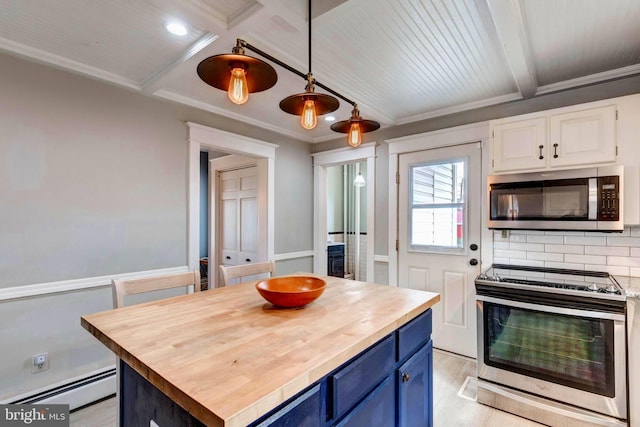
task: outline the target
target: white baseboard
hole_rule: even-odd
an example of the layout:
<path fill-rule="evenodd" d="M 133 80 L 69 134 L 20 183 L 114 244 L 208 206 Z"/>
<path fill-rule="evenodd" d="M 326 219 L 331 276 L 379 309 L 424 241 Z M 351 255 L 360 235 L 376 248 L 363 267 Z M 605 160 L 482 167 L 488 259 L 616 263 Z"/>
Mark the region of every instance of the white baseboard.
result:
<path fill-rule="evenodd" d="M 19 396 L 15 396 L 9 400 L 0 403 L 7 404 L 68 404 L 71 410 L 78 408 L 112 395 L 116 394 L 116 377 L 115 366 L 110 366 L 90 373 L 86 375 L 55 384 L 45 388 L 36 390 Z"/>

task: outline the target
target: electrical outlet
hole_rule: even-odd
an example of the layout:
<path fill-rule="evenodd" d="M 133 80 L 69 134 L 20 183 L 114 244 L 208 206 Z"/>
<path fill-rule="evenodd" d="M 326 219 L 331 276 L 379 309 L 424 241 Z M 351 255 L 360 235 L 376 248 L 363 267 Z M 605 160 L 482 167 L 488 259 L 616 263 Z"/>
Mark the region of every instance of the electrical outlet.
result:
<path fill-rule="evenodd" d="M 41 372 L 49 369 L 49 363 L 48 352 L 37 354 L 33 356 L 32 371 L 33 374 Z"/>

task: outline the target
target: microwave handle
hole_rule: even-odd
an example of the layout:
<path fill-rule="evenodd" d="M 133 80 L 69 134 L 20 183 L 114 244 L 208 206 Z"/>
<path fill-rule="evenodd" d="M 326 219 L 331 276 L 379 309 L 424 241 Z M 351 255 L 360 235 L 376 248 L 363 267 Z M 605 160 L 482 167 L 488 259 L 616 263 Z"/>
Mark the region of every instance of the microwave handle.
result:
<path fill-rule="evenodd" d="M 598 220 L 598 178 L 589 178 L 588 183 L 588 220 Z"/>

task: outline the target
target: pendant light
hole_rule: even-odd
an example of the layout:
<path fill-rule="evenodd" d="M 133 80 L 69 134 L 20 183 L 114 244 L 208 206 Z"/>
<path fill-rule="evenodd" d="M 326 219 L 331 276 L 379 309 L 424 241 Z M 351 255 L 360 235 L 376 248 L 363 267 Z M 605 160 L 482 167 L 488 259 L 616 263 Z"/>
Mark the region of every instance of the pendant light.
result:
<path fill-rule="evenodd" d="M 315 93 L 315 80 L 311 72 L 312 48 L 312 38 L 311 25 L 312 17 L 311 8 L 312 0 L 308 0 L 308 72 L 306 76 L 307 84 L 305 88 L 305 92 L 289 96 L 281 101 L 279 105 L 281 110 L 294 115 L 299 115 L 302 127 L 309 130 L 314 128 L 317 124 L 317 117 L 334 111 L 339 108 L 339 103 L 337 99 L 328 95 Z"/>
<path fill-rule="evenodd" d="M 271 65 L 259 59 L 245 55 L 242 40 L 238 39 L 236 45 L 232 50 L 232 54 L 220 54 L 205 59 L 197 66 L 197 72 L 200 78 L 208 84 L 219 89 L 227 91 L 229 99 L 234 103 L 239 105 L 247 102 L 249 94 L 266 90 L 274 86 L 277 81 L 277 74 Z"/>
<path fill-rule="evenodd" d="M 359 187 L 364 187 L 366 184 L 366 182 L 361 172 L 359 172 L 355 179 L 354 178 L 353 185 L 356 187 L 361 188 Z"/>
<path fill-rule="evenodd" d="M 362 119 L 359 114 L 357 104 L 353 104 L 354 107 L 352 111 L 352 115 L 350 119 L 334 123 L 330 127 L 333 131 L 348 134 L 348 141 L 349 145 L 355 148 L 361 144 L 362 140 L 362 133 L 372 132 L 380 128 L 380 124 L 374 121 Z"/>
<path fill-rule="evenodd" d="M 312 47 L 312 34 L 311 30 L 312 20 L 312 1 L 308 0 L 308 73 L 305 74 L 241 39 L 237 39 L 236 45 L 232 50 L 232 54 L 220 54 L 205 59 L 197 66 L 197 73 L 204 82 L 219 89 L 226 91 L 230 100 L 239 105 L 247 102 L 250 93 L 264 91 L 274 86 L 277 81 L 277 74 L 271 65 L 262 60 L 245 55 L 244 50 L 248 49 L 306 80 L 305 92 L 287 97 L 280 102 L 280 108 L 287 113 L 300 116 L 300 122 L 304 129 L 314 129 L 317 124 L 317 117 L 337 110 L 339 106 L 338 97 L 353 106 L 351 117 L 347 120 L 335 123 L 330 127 L 333 131 L 348 134 L 348 144 L 353 147 L 360 146 L 362 139 L 362 134 L 380 129 L 379 122 L 361 119 L 356 103 L 343 95 L 315 80 L 311 71 Z M 335 96 L 315 93 L 315 85 Z"/>

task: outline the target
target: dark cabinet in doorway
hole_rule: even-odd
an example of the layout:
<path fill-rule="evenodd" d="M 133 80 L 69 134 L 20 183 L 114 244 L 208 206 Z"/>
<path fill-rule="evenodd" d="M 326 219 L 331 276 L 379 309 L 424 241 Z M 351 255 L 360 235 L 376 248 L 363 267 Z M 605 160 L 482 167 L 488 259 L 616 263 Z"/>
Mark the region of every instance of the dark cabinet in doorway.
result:
<path fill-rule="evenodd" d="M 344 271 L 345 249 L 345 244 L 341 243 L 337 244 L 329 244 L 327 248 L 328 258 L 327 264 L 328 268 L 327 275 L 337 277 L 344 278 Z"/>

